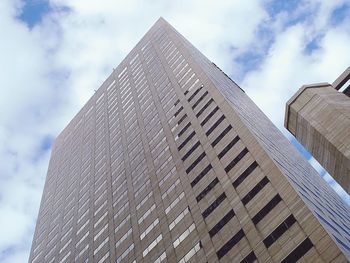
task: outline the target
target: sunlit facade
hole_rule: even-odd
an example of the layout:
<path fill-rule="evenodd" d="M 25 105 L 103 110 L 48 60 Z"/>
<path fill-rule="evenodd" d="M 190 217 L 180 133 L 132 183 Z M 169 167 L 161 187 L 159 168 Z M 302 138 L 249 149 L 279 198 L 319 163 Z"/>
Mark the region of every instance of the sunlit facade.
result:
<path fill-rule="evenodd" d="M 350 257 L 350 213 L 348 207 L 311 167 L 280 132 L 233 81 L 196 49 L 164 20 L 160 18 L 114 71 L 58 137 L 53 147 L 29 262 L 219 262 L 294 262 L 300 259 L 304 262 L 346 262 Z"/>

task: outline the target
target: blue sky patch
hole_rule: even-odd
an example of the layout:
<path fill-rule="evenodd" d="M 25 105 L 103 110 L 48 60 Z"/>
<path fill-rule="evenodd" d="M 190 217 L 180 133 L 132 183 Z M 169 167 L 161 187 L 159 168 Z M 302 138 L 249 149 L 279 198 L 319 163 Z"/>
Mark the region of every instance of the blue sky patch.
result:
<path fill-rule="evenodd" d="M 47 0 L 25 0 L 24 3 L 21 14 L 17 18 L 27 24 L 29 28 L 31 28 L 42 21 L 42 18 L 48 13 L 52 11 L 52 8 Z"/>
<path fill-rule="evenodd" d="M 305 51 L 306 54 L 311 54 L 311 53 L 319 48 L 320 48 L 320 41 L 322 40 L 323 36 L 324 35 L 319 35 L 315 37 L 310 41 L 309 41 L 305 47 L 304 51 Z"/>
<path fill-rule="evenodd" d="M 288 12 L 292 11 L 296 9 L 300 3 L 300 1 L 298 0 L 293 0 L 283 1 L 275 0 L 267 3 L 266 8 L 266 9 L 270 15 L 274 16 L 282 12 Z"/>
<path fill-rule="evenodd" d="M 50 136 L 46 136 L 42 139 L 40 148 L 42 151 L 46 151 L 50 149 L 53 141 L 53 138 Z"/>
<path fill-rule="evenodd" d="M 244 74 L 252 70 L 255 70 L 260 65 L 263 60 L 264 57 L 260 54 L 253 51 L 248 51 L 238 56 L 235 60 L 242 68 L 243 74 Z"/>
<path fill-rule="evenodd" d="M 275 0 L 268 2 L 265 6 L 266 11 L 267 11 L 271 18 L 275 20 L 277 16 L 281 14 L 281 13 L 285 13 L 288 14 L 288 18 L 284 22 L 284 26 L 287 27 L 294 25 L 298 23 L 301 23 L 306 21 L 313 17 L 315 10 L 305 9 L 301 8 L 300 1 L 298 0 L 292 0 L 284 1 Z"/>
<path fill-rule="evenodd" d="M 302 146 L 304 145 L 302 145 L 293 137 L 291 141 L 291 142 L 304 157 L 305 159 L 309 160 L 311 158 L 311 154 Z"/>
<path fill-rule="evenodd" d="M 345 3 L 345 4 L 342 5 L 333 10 L 333 11 L 330 18 L 330 22 L 332 25 L 336 25 L 341 24 L 344 20 L 345 18 L 350 16 L 350 4 Z"/>

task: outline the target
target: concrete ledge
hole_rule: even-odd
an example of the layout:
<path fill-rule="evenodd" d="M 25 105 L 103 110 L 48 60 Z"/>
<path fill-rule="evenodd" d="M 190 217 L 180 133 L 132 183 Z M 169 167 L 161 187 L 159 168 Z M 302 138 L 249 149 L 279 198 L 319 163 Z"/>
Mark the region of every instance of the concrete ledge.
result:
<path fill-rule="evenodd" d="M 326 82 L 321 82 L 323 83 L 319 83 L 303 85 L 286 103 L 285 117 L 284 121 L 284 125 L 287 130 L 289 130 L 288 127 L 289 117 L 290 105 L 295 102 L 298 98 L 306 89 L 313 88 L 327 87 L 330 86 L 332 87 L 332 85 Z"/>

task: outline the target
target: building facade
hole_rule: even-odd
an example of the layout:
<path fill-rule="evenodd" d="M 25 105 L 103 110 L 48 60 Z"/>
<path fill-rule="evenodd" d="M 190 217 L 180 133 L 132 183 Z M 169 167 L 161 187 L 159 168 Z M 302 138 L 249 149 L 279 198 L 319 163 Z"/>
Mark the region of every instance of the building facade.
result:
<path fill-rule="evenodd" d="M 195 48 L 164 20 L 159 19 L 57 138 L 54 144 L 32 246 L 29 262 L 219 262 L 346 262 L 350 257 L 350 209 L 300 155 L 281 133 L 234 82 Z"/>
<path fill-rule="evenodd" d="M 346 86 L 347 82 L 350 78 L 350 66 L 333 84 L 323 83 L 302 86 L 297 93 L 287 102 L 285 118 L 285 126 L 296 138 L 315 158 L 342 187 L 350 195 L 350 96 L 350 86 Z"/>

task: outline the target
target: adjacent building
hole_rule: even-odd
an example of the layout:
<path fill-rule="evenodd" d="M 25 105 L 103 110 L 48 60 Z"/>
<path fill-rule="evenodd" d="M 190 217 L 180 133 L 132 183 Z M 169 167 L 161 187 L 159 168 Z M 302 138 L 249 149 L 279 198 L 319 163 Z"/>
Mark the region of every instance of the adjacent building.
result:
<path fill-rule="evenodd" d="M 29 262 L 182 262 L 321 262 L 345 262 L 350 259 L 350 211 L 348 207 L 249 98 L 242 89 L 194 47 L 162 18 L 156 23 L 113 72 L 57 138 L 54 144 L 33 241 Z"/>
<path fill-rule="evenodd" d="M 302 86 L 296 94 L 287 102 L 285 120 L 285 126 L 297 139 L 344 189 L 350 195 L 350 96 L 350 86 L 348 82 L 350 78 L 350 66 L 332 85 L 328 83 L 321 83 Z"/>

